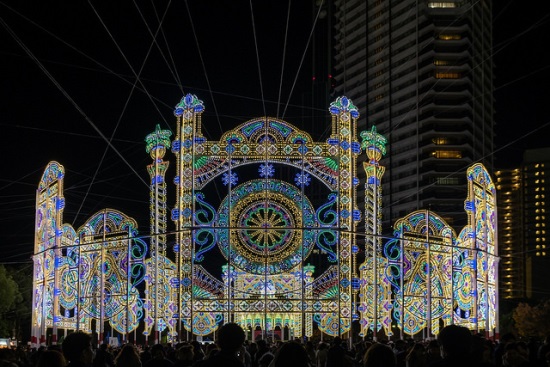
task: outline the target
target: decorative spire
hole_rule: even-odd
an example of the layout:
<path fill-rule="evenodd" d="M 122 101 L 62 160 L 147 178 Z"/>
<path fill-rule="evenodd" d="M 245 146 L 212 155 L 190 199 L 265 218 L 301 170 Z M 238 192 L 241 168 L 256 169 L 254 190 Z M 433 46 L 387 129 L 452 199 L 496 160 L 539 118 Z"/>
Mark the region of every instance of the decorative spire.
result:
<path fill-rule="evenodd" d="M 382 156 L 386 154 L 386 149 L 387 139 L 382 135 L 377 133 L 376 127 L 373 125 L 370 131 L 363 131 L 359 134 L 363 139 L 361 145 L 361 147 L 365 149 L 370 162 L 379 162 Z"/>
<path fill-rule="evenodd" d="M 332 115 L 337 115 L 343 112 L 349 112 L 352 118 L 359 118 L 359 113 L 356 106 L 352 102 L 351 100 L 344 96 L 340 96 L 335 101 L 330 104 L 329 110 Z"/>
<path fill-rule="evenodd" d="M 199 100 L 196 95 L 188 94 L 187 93 L 175 107 L 174 114 L 176 116 L 180 116 L 185 113 L 187 114 L 192 112 L 199 113 L 204 110 L 204 106 L 203 101 Z"/>
<path fill-rule="evenodd" d="M 153 159 L 154 151 L 160 148 L 160 158 L 162 158 L 166 149 L 170 147 L 171 144 L 170 137 L 172 133 L 168 130 L 161 130 L 158 123 L 154 132 L 146 136 L 145 140 L 146 142 L 146 152 L 151 154 Z"/>

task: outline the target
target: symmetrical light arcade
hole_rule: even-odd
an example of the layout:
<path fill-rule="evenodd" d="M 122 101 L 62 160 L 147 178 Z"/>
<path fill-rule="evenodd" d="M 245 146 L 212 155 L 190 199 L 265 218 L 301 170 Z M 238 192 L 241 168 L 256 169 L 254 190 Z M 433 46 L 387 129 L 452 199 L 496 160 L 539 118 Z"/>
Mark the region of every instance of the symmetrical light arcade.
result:
<path fill-rule="evenodd" d="M 379 164 L 386 151 L 386 139 L 374 127 L 357 135 L 358 110 L 347 97 L 339 97 L 330 105 L 331 131 L 328 140 L 320 142 L 283 120 L 267 117 L 252 119 L 223 134 L 219 140 L 208 140 L 201 131 L 203 104 L 195 95 L 187 94 L 174 109 L 177 123 L 174 140 L 170 141 L 171 132 L 158 128 L 146 138 L 146 149 L 153 161 L 147 168 L 150 176 L 150 236 L 140 237 L 135 220 L 109 208 L 97 212 L 77 230 L 63 222 L 63 193 L 64 167 L 52 161 L 45 170 L 37 190 L 33 293 L 33 342 L 43 342 L 50 331 L 54 343 L 61 329 L 97 332 L 101 341 L 107 333 L 131 340 L 138 331 L 154 343 L 162 337 L 174 341 L 213 334 L 223 322 L 234 321 L 251 331 L 250 336 L 312 337 L 315 329 L 330 336 L 390 336 L 396 333 L 413 335 L 423 331 L 428 335 L 437 334 L 441 326 L 453 323 L 492 333 L 498 329 L 497 260 L 495 186 L 481 163 L 467 169 L 469 192 L 464 204 L 469 223 L 458 235 L 439 215 L 425 209 L 410 214 L 394 223 L 394 238 L 383 241 L 381 223 L 381 183 L 385 168 Z M 356 158 L 365 153 L 365 201 L 359 210 L 356 192 L 361 189 Z M 170 148 L 176 159 L 172 186 L 167 185 L 168 162 L 163 159 Z M 175 188 L 176 204 L 168 210 L 167 188 Z M 323 266 L 312 266 L 312 253 L 324 256 Z M 174 221 L 176 235 L 168 239 L 168 220 Z M 209 265 L 223 258 L 223 263 L 214 272 Z M 356 232 L 359 222 L 364 221 L 364 233 Z M 364 260 L 359 264 L 358 253 L 364 253 Z"/>

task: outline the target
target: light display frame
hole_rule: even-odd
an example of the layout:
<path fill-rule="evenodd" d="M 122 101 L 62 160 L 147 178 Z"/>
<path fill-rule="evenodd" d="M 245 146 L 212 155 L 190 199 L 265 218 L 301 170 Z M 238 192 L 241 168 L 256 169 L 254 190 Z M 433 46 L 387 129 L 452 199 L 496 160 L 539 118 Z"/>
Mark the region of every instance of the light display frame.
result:
<path fill-rule="evenodd" d="M 339 97 L 330 105 L 331 131 L 327 141 L 315 142 L 309 134 L 282 120 L 266 117 L 252 119 L 224 133 L 218 141 L 204 138 L 201 127 L 204 105 L 195 95 L 185 95 L 175 109 L 177 128 L 172 142 L 169 131 L 158 128 L 146 138 L 146 150 L 154 161 L 147 167 L 150 177 L 150 246 L 138 234 L 136 221 L 111 208 L 96 212 L 78 231 L 63 222 L 63 166 L 52 161 L 45 170 L 37 191 L 33 292 L 33 343 L 44 342 L 48 329 L 57 337 L 58 329 L 96 332 L 102 340 L 106 326 L 126 339 L 143 324 L 143 336 L 157 343 L 163 334 L 167 341 L 214 334 L 222 322 L 237 321 L 247 330 L 261 329 L 263 338 L 274 328 L 288 329 L 293 337 L 312 337 L 315 328 L 330 336 L 351 336 L 353 321 L 359 322 L 359 336 L 384 334 L 390 337 L 398 327 L 401 336 L 419 333 L 438 334 L 440 324 L 458 323 L 476 330 L 498 330 L 498 296 L 495 188 L 486 169 L 480 163 L 468 168 L 468 197 L 464 203 L 469 224 L 458 235 L 435 213 L 419 210 L 395 222 L 393 239 L 383 243 L 381 223 L 382 203 L 381 182 L 385 169 L 379 162 L 386 151 L 386 139 L 374 127 L 361 133 L 362 143 L 356 137 L 358 110 L 347 97 Z M 362 219 L 357 203 L 358 173 L 356 163 L 365 151 L 365 242 L 358 242 L 356 227 Z M 166 175 L 170 163 L 163 159 L 170 147 L 176 158 L 174 184 L 177 204 L 168 211 Z M 226 260 L 215 276 L 203 266 L 207 257 L 217 253 Z M 325 255 L 329 265 L 319 273 L 308 261 L 314 250 Z M 175 240 L 168 252 L 167 228 L 168 215 L 175 224 Z M 212 184 L 224 188 L 218 200 L 212 201 Z M 357 252 L 365 251 L 365 262 L 357 264 Z"/>

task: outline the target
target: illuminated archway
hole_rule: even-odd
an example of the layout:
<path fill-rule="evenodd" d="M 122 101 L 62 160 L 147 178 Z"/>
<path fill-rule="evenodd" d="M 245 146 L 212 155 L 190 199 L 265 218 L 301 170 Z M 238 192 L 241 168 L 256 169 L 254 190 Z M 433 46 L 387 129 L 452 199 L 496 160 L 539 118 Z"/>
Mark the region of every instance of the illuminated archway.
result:
<path fill-rule="evenodd" d="M 219 140 L 206 140 L 201 131 L 203 104 L 196 96 L 186 95 L 176 107 L 177 128 L 173 142 L 170 132 L 158 128 L 146 137 L 146 149 L 153 161 L 147 168 L 150 178 L 150 235 L 145 239 L 138 235 L 136 221 L 119 211 L 107 208 L 94 214 L 77 230 L 62 221 L 65 201 L 63 194 L 64 167 L 52 161 L 44 172 L 37 189 L 33 290 L 33 342 L 44 342 L 47 330 L 51 330 L 54 343 L 59 329 L 97 332 L 100 340 L 109 332 L 123 335 L 125 340 L 139 329 L 156 344 L 164 336 L 170 342 L 215 333 L 222 322 L 233 321 L 263 337 L 288 329 L 287 337 L 312 337 L 314 326 L 329 336 L 349 335 L 353 319 L 360 323 L 359 337 L 382 330 L 390 337 L 397 327 L 402 334 L 413 335 L 423 330 L 437 335 L 441 324 L 458 323 L 474 330 L 498 331 L 498 297 L 495 187 L 487 171 L 480 163 L 467 169 L 469 191 L 464 205 L 469 224 L 457 235 L 437 214 L 423 209 L 396 221 L 393 238 L 383 243 L 381 223 L 382 203 L 381 181 L 385 170 L 379 161 L 386 151 L 386 140 L 374 128 L 356 135 L 358 112 L 350 100 L 342 96 L 331 104 L 330 136 L 323 142 L 314 142 L 309 134 L 280 119 L 265 117 L 252 119 L 223 134 Z M 364 219 L 357 205 L 358 174 L 357 157 L 366 151 Z M 170 148 L 176 157 L 173 187 L 165 178 L 170 163 L 163 159 Z M 357 242 L 356 225 L 365 219 L 364 244 Z M 170 186 L 175 188 L 176 204 L 170 211 L 166 196 Z M 323 267 L 312 264 L 313 253 L 324 258 Z M 173 236 L 167 229 L 169 217 L 176 224 Z M 364 251 L 364 262 L 357 263 L 357 252 Z"/>

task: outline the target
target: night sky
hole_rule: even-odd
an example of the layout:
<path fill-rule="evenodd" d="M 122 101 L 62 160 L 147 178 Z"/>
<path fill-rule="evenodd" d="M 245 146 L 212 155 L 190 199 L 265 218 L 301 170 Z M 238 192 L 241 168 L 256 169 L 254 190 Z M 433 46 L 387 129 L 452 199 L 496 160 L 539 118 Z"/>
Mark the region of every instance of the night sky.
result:
<path fill-rule="evenodd" d="M 182 1 L 140 1 L 0 2 L 0 122 L 4 168 L 0 177 L 0 245 L 3 263 L 29 261 L 33 248 L 35 192 L 43 170 L 49 161 L 56 160 L 66 168 L 64 221 L 78 228 L 92 214 L 106 207 L 118 209 L 139 221 L 141 234 L 148 232 L 148 176 L 145 166 L 150 163 L 143 139 L 159 124 L 164 129 L 175 129 L 173 109 L 184 93 L 193 93 L 204 101 L 203 130 L 208 138 L 219 138 L 221 133 L 251 118 L 264 115 L 279 116 L 299 126 L 301 116 L 300 93 L 310 87 L 312 77 L 309 52 L 300 68 L 313 22 L 313 13 L 307 0 L 292 1 L 286 46 L 285 37 L 288 3 L 284 1 L 252 1 L 252 17 L 250 1 Z M 519 163 L 524 148 L 550 146 L 546 141 L 550 133 L 549 83 L 550 79 L 550 4 L 534 12 L 517 1 L 495 1 L 494 50 L 497 136 L 496 167 L 508 167 Z M 282 88 L 279 94 L 283 56 L 285 55 Z M 169 197 L 168 207 L 173 207 L 174 199 Z M 108 148 L 107 138 L 115 149 Z"/>

